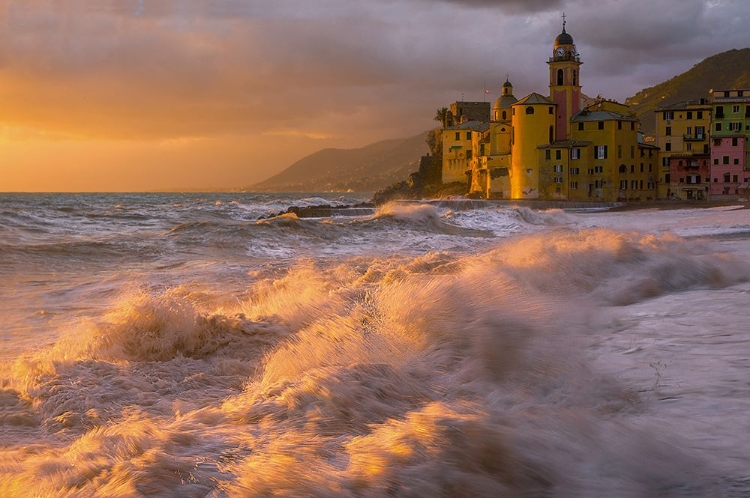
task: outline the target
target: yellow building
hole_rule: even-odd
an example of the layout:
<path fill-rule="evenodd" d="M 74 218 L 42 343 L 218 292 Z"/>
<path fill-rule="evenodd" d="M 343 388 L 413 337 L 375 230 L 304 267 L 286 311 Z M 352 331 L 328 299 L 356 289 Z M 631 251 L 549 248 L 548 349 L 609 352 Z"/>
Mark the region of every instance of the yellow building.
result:
<path fill-rule="evenodd" d="M 711 104 L 705 98 L 695 101 L 682 102 L 656 109 L 656 145 L 660 148 L 659 157 L 658 197 L 663 199 L 672 197 L 685 198 L 681 194 L 682 190 L 677 178 L 670 174 L 670 158 L 675 157 L 685 158 L 686 163 L 690 161 L 691 156 L 702 156 L 710 154 L 710 144 Z"/>
<path fill-rule="evenodd" d="M 512 105 L 511 166 L 510 176 L 511 188 L 511 198 L 516 199 L 533 199 L 539 197 L 539 167 L 538 148 L 540 144 L 548 144 L 554 142 L 555 134 L 555 104 L 545 96 L 537 93 L 533 93 Z"/>
<path fill-rule="evenodd" d="M 638 122 L 627 105 L 600 98 L 590 99 L 581 92 L 581 60 L 571 35 L 567 33 L 564 21 L 562 33 L 554 40 L 552 57 L 548 59 L 549 75 L 549 97 L 534 92 L 518 101 L 514 98 L 512 85 L 506 80 L 500 97 L 492 108 L 489 124 L 485 128 L 472 122 L 444 130 L 443 178 L 452 181 L 467 174 L 471 193 L 489 198 L 594 200 L 603 201 L 656 199 L 658 148 L 641 142 Z M 698 130 L 685 129 L 683 141 L 698 141 Z M 469 150 L 468 139 L 473 139 Z"/>
<path fill-rule="evenodd" d="M 446 184 L 456 182 L 467 182 L 468 174 L 471 170 L 471 161 L 473 157 L 473 148 L 472 143 L 474 130 L 484 124 L 478 121 L 469 121 L 459 125 L 450 127 L 443 128 L 443 154 L 442 183 Z"/>

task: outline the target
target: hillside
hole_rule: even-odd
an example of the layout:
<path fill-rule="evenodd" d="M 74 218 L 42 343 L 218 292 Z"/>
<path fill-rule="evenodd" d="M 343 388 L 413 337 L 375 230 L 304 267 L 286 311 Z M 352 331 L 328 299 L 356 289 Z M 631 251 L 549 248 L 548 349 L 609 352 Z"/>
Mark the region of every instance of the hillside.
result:
<path fill-rule="evenodd" d="M 735 88 L 750 88 L 750 47 L 739 50 L 732 50 L 709 57 L 694 66 L 689 70 L 664 82 L 652 87 L 642 90 L 632 97 L 627 99 L 625 103 L 631 106 L 641 121 L 643 130 L 646 134 L 655 132 L 655 116 L 654 109 L 679 102 L 709 97 L 709 90 L 714 89 L 719 90 Z"/>
<path fill-rule="evenodd" d="M 404 139 L 394 139 L 377 142 L 358 149 L 323 149 L 296 162 L 280 173 L 264 181 L 246 188 L 248 190 L 261 192 L 274 191 L 316 192 L 352 190 L 362 192 L 370 192 L 378 190 L 404 179 L 419 168 L 419 159 L 429 151 L 425 140 L 427 132 Z"/>

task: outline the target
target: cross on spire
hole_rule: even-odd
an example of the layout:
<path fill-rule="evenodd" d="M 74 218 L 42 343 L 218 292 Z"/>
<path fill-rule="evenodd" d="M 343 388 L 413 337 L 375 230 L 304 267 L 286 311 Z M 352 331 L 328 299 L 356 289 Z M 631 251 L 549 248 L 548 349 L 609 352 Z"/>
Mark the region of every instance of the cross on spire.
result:
<path fill-rule="evenodd" d="M 566 20 L 566 15 L 563 11 L 562 17 L 563 21 L 563 32 L 565 32 Z"/>

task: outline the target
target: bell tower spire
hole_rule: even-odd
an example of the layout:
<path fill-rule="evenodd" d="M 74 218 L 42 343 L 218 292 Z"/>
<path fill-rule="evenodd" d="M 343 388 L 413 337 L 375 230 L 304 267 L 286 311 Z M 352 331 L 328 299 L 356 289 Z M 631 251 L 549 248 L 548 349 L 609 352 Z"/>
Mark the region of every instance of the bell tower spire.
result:
<path fill-rule="evenodd" d="M 555 39 L 553 49 L 553 55 L 548 62 L 550 69 L 550 99 L 557 103 L 556 118 L 556 140 L 565 140 L 569 137 L 570 120 L 581 108 L 580 67 L 582 63 L 572 37 L 566 30 L 567 16 L 563 13 L 562 31 Z"/>

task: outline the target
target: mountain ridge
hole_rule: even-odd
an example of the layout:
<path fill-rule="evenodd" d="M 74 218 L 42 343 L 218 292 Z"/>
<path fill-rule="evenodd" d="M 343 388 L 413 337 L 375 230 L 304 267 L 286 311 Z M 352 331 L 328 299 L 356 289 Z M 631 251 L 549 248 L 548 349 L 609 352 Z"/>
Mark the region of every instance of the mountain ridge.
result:
<path fill-rule="evenodd" d="M 685 101 L 696 100 L 710 97 L 709 90 L 721 90 L 737 88 L 750 88 L 750 48 L 730 50 L 708 57 L 695 65 L 690 69 L 663 82 L 651 87 L 645 88 L 625 100 L 625 104 L 629 105 L 641 122 L 641 128 L 644 133 L 650 134 L 655 132 L 656 122 L 655 109 Z"/>
<path fill-rule="evenodd" d="M 269 191 L 292 191 L 305 192 L 344 191 L 373 192 L 405 178 L 412 172 L 418 170 L 420 157 L 427 154 L 429 150 L 426 142 L 427 131 L 402 139 L 386 139 L 359 148 L 347 149 L 328 148 L 320 150 L 297 161 L 281 172 L 247 189 L 260 192 Z"/>

